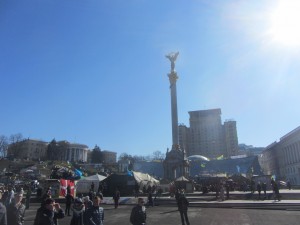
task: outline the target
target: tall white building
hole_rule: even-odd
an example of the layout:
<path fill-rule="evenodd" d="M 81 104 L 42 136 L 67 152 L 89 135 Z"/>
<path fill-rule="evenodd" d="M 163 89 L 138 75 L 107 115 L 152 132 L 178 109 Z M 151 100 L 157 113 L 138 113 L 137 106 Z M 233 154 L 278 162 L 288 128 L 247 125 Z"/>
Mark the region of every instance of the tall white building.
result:
<path fill-rule="evenodd" d="M 61 160 L 70 161 L 81 161 L 86 162 L 87 160 L 87 156 L 89 149 L 87 145 L 75 143 L 70 143 L 66 141 L 61 141 L 57 143 L 59 144 L 63 143 L 65 145 L 64 154 L 63 152 L 61 156 L 62 156 Z"/>

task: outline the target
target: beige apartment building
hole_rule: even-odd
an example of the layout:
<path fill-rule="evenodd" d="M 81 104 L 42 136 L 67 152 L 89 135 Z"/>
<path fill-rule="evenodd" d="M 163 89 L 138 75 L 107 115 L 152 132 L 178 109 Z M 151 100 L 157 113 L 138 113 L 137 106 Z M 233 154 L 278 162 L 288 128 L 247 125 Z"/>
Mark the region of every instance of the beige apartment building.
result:
<path fill-rule="evenodd" d="M 279 142 L 275 142 L 266 147 L 262 154 L 262 166 L 264 174 L 269 175 L 275 175 L 277 180 L 281 180 L 290 181 L 292 185 L 300 185 L 300 126 L 285 135 L 281 137 Z"/>
<path fill-rule="evenodd" d="M 39 160 L 43 160 L 47 159 L 47 150 L 49 142 L 41 141 L 42 140 L 26 139 L 22 140 L 22 141 L 9 145 L 8 150 L 8 155 L 12 155 L 16 158 L 24 159 Z M 87 160 L 88 146 L 86 145 L 74 143 L 70 143 L 66 141 L 61 141 L 56 143 L 60 144 L 64 144 L 65 147 L 63 152 L 61 152 L 60 159 L 60 160 L 69 161 L 81 161 L 86 162 Z"/>
<path fill-rule="evenodd" d="M 17 158 L 26 159 L 39 160 L 43 160 L 45 159 L 47 150 L 48 142 L 32 139 L 25 139 L 21 141 L 10 145 L 9 144 L 8 151 L 8 155 L 12 155 Z"/>
<path fill-rule="evenodd" d="M 191 127 L 187 127 L 183 124 L 179 125 L 179 142 L 180 146 L 184 148 L 188 156 L 195 155 L 202 155 L 209 158 L 215 158 L 221 156 L 228 157 L 233 156 L 238 154 L 238 138 L 237 134 L 236 121 L 230 120 L 225 121 L 222 125 L 221 114 L 221 109 L 211 109 L 207 110 L 189 111 L 190 118 L 189 121 Z"/>
<path fill-rule="evenodd" d="M 117 153 L 115 152 L 104 150 L 105 151 L 101 151 L 102 160 L 104 164 L 115 164 L 117 161 Z"/>

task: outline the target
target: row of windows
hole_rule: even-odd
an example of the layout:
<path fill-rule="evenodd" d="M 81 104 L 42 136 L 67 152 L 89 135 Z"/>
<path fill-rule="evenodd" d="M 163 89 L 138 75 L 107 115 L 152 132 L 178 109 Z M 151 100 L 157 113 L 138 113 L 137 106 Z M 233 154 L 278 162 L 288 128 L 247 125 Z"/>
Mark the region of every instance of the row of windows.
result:
<path fill-rule="evenodd" d="M 290 164 L 300 162 L 300 142 L 296 142 L 288 146 L 283 149 L 285 158 L 285 164 Z"/>

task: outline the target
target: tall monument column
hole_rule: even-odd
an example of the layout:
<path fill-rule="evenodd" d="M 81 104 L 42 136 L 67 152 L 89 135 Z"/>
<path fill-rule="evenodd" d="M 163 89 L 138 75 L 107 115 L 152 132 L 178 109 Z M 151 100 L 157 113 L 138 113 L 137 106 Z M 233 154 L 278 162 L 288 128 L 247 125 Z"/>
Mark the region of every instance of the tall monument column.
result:
<path fill-rule="evenodd" d="M 164 178 L 169 180 L 173 180 L 181 176 L 185 176 L 188 177 L 189 171 L 188 169 L 189 165 L 188 161 L 186 157 L 184 149 L 181 149 L 179 145 L 178 123 L 177 100 L 177 96 L 176 83 L 178 78 L 177 74 L 175 70 L 175 62 L 179 53 L 180 52 L 172 53 L 165 56 L 171 61 L 171 70 L 168 74 L 169 79 L 170 83 L 171 99 L 171 105 L 172 127 L 172 147 L 171 152 L 167 150 L 166 157 L 163 163 L 164 169 Z"/>
<path fill-rule="evenodd" d="M 171 53 L 165 56 L 171 61 L 171 70 L 169 74 L 168 75 L 170 83 L 171 99 L 171 106 L 172 126 L 172 149 L 179 148 L 178 131 L 178 120 L 177 101 L 177 92 L 176 83 L 178 78 L 177 74 L 175 70 L 175 62 L 179 53 L 180 52 L 175 52 L 177 53 Z"/>

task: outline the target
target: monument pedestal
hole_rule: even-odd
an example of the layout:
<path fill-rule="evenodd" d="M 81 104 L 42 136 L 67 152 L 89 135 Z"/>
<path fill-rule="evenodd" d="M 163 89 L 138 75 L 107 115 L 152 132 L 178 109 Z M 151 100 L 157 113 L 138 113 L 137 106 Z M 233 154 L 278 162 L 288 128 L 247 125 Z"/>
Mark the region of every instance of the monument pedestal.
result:
<path fill-rule="evenodd" d="M 174 145 L 173 144 L 171 152 L 167 152 L 166 157 L 163 163 L 164 169 L 164 175 L 165 179 L 172 180 L 173 180 L 181 176 L 188 177 L 189 177 L 189 164 L 185 154 L 185 151 L 181 149 L 179 145 Z"/>

